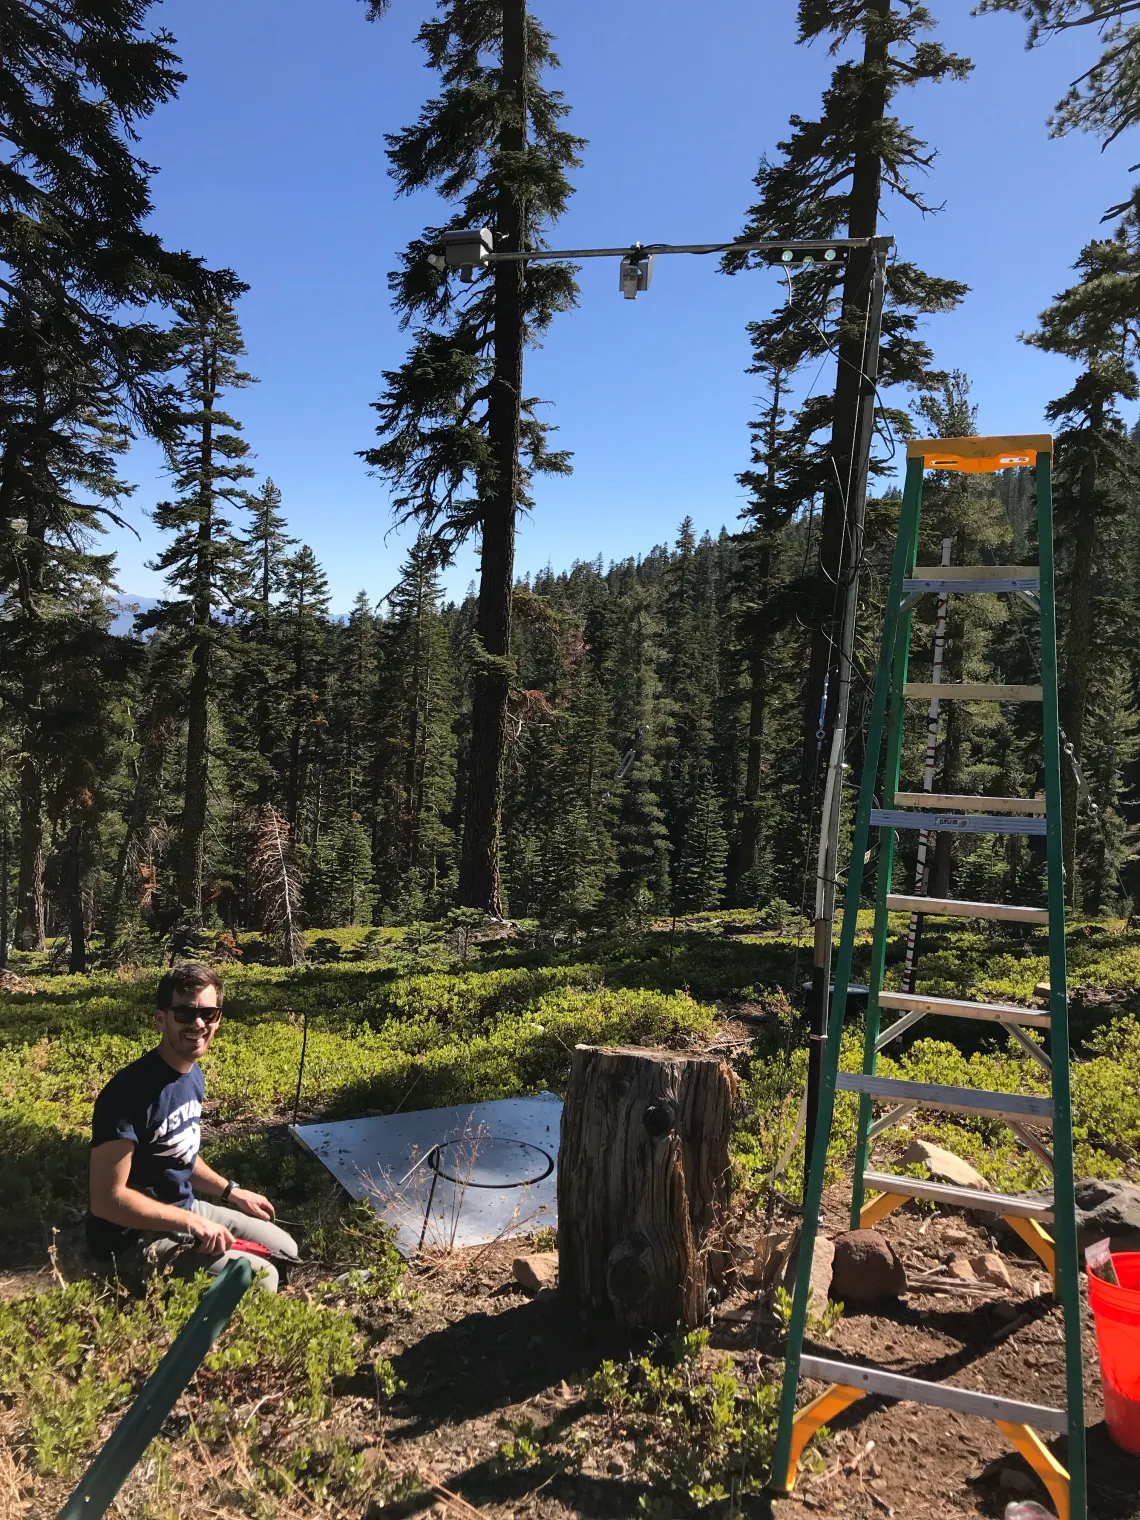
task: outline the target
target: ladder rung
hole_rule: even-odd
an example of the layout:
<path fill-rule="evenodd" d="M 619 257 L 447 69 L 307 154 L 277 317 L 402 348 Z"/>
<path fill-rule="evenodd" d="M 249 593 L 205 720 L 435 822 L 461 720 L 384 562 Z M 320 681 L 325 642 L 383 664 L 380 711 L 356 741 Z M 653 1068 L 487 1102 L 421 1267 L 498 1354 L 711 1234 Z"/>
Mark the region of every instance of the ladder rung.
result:
<path fill-rule="evenodd" d="M 957 684 L 906 682 L 904 686 L 904 696 L 910 698 L 975 701 L 1018 702 L 1039 702 L 1043 700 L 1043 688 L 1039 685 L 1010 685 L 979 683 L 963 683 Z"/>
<path fill-rule="evenodd" d="M 936 1384 L 875 1369 L 856 1366 L 828 1359 L 805 1355 L 801 1358 L 800 1375 L 846 1387 L 1012 1424 L 1026 1424 L 1038 1429 L 1062 1433 L 1067 1431 L 1067 1416 L 1065 1410 L 1002 1398 L 986 1393 L 946 1384 Z"/>
<path fill-rule="evenodd" d="M 911 806 L 949 811 L 990 811 L 1009 814 L 1017 813 L 1044 815 L 1046 810 L 1045 798 L 1003 798 L 975 795 L 952 795 L 921 792 L 896 792 L 893 799 L 896 805 Z"/>
<path fill-rule="evenodd" d="M 1005 1023 L 1014 1023 L 1042 1029 L 1050 1029 L 1051 1019 L 1049 1014 L 1014 1005 L 1004 1005 L 974 1002 L 967 1000 L 911 994 L 902 992 L 881 991 L 878 996 L 878 1007 L 903 1011 L 913 1011 Z"/>
<path fill-rule="evenodd" d="M 1006 817 L 990 814 L 965 814 L 957 812 L 927 812 L 877 808 L 871 810 L 870 826 L 943 832 L 951 831 L 974 834 L 1043 835 L 1047 832 L 1045 818 L 1016 815 Z"/>
<path fill-rule="evenodd" d="M 1017 1217 L 1034 1219 L 1044 1223 L 1052 1222 L 1054 1215 L 1048 1206 L 1013 1196 L 944 1184 L 886 1173 L 865 1172 L 864 1184 L 881 1192 Z"/>
<path fill-rule="evenodd" d="M 942 578 L 948 580 L 989 580 L 1015 578 L 1026 578 L 1039 579 L 1039 565 L 1002 565 L 998 566 L 976 565 L 946 565 L 942 566 L 916 566 L 912 573 L 915 578 Z"/>
<path fill-rule="evenodd" d="M 887 910 L 934 915 L 989 919 L 1047 926 L 1049 920 L 1048 910 L 1023 906 L 929 898 L 915 895 L 891 894 L 886 899 Z"/>
<path fill-rule="evenodd" d="M 836 1080 L 837 1089 L 897 1103 L 912 1101 L 947 1111 L 1052 1126 L 1053 1102 L 1046 1097 L 996 1092 L 882 1077 L 872 1074 L 840 1072 Z"/>
<path fill-rule="evenodd" d="M 1036 592 L 1041 588 L 1038 567 L 995 567 L 975 566 L 971 567 L 917 567 L 912 577 L 904 579 L 902 587 L 904 593 L 949 593 L 970 594 L 1004 592 Z M 955 575 L 955 570 L 968 572 Z"/>

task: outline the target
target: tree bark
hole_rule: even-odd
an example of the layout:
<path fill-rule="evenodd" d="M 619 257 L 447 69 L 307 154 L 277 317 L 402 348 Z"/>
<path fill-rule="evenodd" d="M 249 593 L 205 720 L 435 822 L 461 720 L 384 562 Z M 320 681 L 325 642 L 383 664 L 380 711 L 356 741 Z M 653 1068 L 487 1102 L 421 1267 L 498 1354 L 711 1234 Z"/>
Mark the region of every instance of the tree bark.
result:
<path fill-rule="evenodd" d="M 86 936 L 87 930 L 85 917 L 83 857 L 84 853 L 83 827 L 77 824 L 72 827 L 68 842 L 70 858 L 68 873 L 68 903 L 70 950 L 68 970 L 70 974 L 83 974 L 87 968 Z"/>
<path fill-rule="evenodd" d="M 558 1168 L 559 1285 L 563 1296 L 588 1308 L 609 1310 L 623 1327 L 661 1330 L 697 1327 L 707 1316 L 709 1288 L 722 1280 L 726 1259 L 721 1231 L 729 1199 L 729 1137 L 731 1110 L 738 1084 L 734 1072 L 716 1057 L 637 1049 L 579 1047 L 575 1049 L 562 1121 Z"/>
<path fill-rule="evenodd" d="M 38 762 L 34 756 L 26 753 L 21 763 L 19 783 L 19 872 L 17 894 L 16 947 L 24 951 L 43 951 L 46 947 L 44 887 L 45 858 L 43 786 Z M 25 698 L 29 695 L 25 682 Z"/>
<path fill-rule="evenodd" d="M 210 353 L 203 353 L 204 396 L 200 457 L 199 514 L 191 684 L 188 698 L 186 772 L 181 834 L 181 897 L 183 909 L 191 925 L 202 923 L 204 904 L 204 842 L 209 810 L 209 710 L 211 679 L 212 603 L 211 591 L 212 567 L 210 562 L 213 521 L 213 444 L 211 415 L 216 388 Z M 207 348 L 212 340 L 207 336 L 202 341 Z"/>
<path fill-rule="evenodd" d="M 1103 425 L 1103 406 L 1097 401 L 1090 409 L 1088 450 L 1079 475 L 1068 597 L 1068 620 L 1064 642 L 1064 666 L 1058 697 L 1060 723 L 1078 764 L 1082 758 L 1092 644 L 1093 610 L 1092 586 L 1095 549 L 1099 539 L 1097 450 Z M 1071 907 L 1078 907 L 1080 900 L 1076 847 L 1078 790 L 1075 772 L 1063 754 L 1061 769 L 1062 840 L 1067 896 Z"/>
<path fill-rule="evenodd" d="M 522 260 L 494 265 L 495 323 L 493 369 L 488 406 L 488 436 L 494 463 L 492 478 L 482 485 L 481 562 L 476 631 L 479 646 L 474 663 L 471 747 L 458 890 L 459 905 L 480 908 L 498 917 L 502 914 L 499 862 L 500 829 L 510 681 L 509 668 L 516 512 L 521 492 L 519 453 L 525 327 L 524 306 L 525 275 Z M 527 140 L 527 17 L 525 0 L 503 0 L 502 89 L 513 99 L 500 134 L 500 152 L 518 154 L 525 152 Z M 496 219 L 497 251 L 521 251 L 525 239 L 524 208 L 508 189 L 502 189 Z"/>
<path fill-rule="evenodd" d="M 800 785 L 802 801 L 809 802 L 822 778 L 817 772 L 817 754 L 828 755 L 834 723 L 834 692 L 838 669 L 838 647 L 835 631 L 843 597 L 835 595 L 849 568 L 844 563 L 848 529 L 846 504 L 855 486 L 855 463 L 869 443 L 863 436 L 862 400 L 864 330 L 871 290 L 874 256 L 870 249 L 852 249 L 844 275 L 830 451 L 833 466 L 822 491 L 819 551 L 814 606 L 805 610 L 813 629 L 804 698 Z M 875 148 L 889 98 L 889 21 L 891 0 L 867 0 L 862 69 L 864 80 L 852 128 L 862 146 L 856 152 L 853 166 L 848 237 L 869 239 L 877 235 L 883 161 Z M 825 691 L 830 696 L 823 719 L 822 748 L 817 734 Z"/>

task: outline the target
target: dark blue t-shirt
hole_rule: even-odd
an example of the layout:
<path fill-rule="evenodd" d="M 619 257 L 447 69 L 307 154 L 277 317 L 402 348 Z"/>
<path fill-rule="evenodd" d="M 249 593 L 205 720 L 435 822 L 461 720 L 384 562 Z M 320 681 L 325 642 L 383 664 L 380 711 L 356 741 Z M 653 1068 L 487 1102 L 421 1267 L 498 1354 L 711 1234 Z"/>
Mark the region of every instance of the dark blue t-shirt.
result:
<path fill-rule="evenodd" d="M 200 1121 L 205 1090 L 203 1073 L 196 1063 L 187 1074 L 173 1069 L 155 1048 L 117 1073 L 98 1095 L 93 1114 L 92 1147 L 114 1140 L 130 1140 L 134 1145 L 128 1185 L 158 1201 L 189 1209 L 194 1201 L 190 1179 L 200 1148 Z M 87 1221 L 88 1246 L 97 1260 L 106 1261 L 129 1248 L 138 1239 L 138 1232 L 89 1215 Z"/>

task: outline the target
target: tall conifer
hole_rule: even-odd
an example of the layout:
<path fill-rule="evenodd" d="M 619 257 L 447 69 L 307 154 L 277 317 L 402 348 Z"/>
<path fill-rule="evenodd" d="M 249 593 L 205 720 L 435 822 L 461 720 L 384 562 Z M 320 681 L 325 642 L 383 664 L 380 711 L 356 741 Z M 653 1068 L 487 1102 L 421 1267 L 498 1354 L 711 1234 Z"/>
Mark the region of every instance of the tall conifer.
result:
<path fill-rule="evenodd" d="M 377 405 L 381 443 L 364 455 L 396 488 L 395 512 L 420 519 L 445 551 L 477 532 L 481 545 L 479 597 L 472 653 L 473 703 L 459 888 L 460 903 L 500 914 L 499 842 L 511 667 L 511 610 L 516 512 L 530 502 L 529 483 L 535 472 L 566 473 L 569 457 L 548 447 L 549 424 L 539 421 L 523 382 L 523 351 L 577 296 L 571 269 L 565 266 L 505 261 L 479 277 L 469 298 L 456 289 L 453 274 L 427 263 L 443 229 L 431 227 L 411 243 L 390 283 L 397 307 L 415 334 L 408 357 L 399 369 L 385 373 L 385 392 Z M 442 92 L 426 105 L 417 124 L 387 138 L 392 172 L 401 194 L 430 187 L 461 207 L 451 227 L 489 227 L 496 252 L 517 252 L 542 246 L 542 229 L 562 213 L 571 190 L 565 171 L 577 164 L 581 142 L 560 126 L 568 108 L 543 77 L 556 63 L 549 34 L 527 13 L 525 0 L 439 0 L 437 18 L 424 24 L 419 35 L 431 67 L 441 75 Z M 388 6 L 369 0 L 374 18 Z"/>
<path fill-rule="evenodd" d="M 1062 647 L 1059 711 L 1062 727 L 1077 763 L 1084 757 L 1089 706 L 1100 676 L 1117 685 L 1123 633 L 1120 579 L 1126 572 L 1126 542 L 1119 531 L 1131 509 L 1135 463 L 1120 410 L 1121 401 L 1135 401 L 1140 392 L 1136 363 L 1140 347 L 1140 195 L 1114 234 L 1088 242 L 1075 263 L 1079 281 L 1056 297 L 1026 340 L 1035 347 L 1072 358 L 1081 368 L 1071 388 L 1045 409 L 1050 420 L 1059 423 L 1054 498 L 1061 553 Z M 1062 768 L 1062 810 L 1067 886 L 1075 906 L 1081 901 L 1077 854 L 1077 781 L 1071 765 Z"/>
<path fill-rule="evenodd" d="M 248 590 L 248 570 L 243 543 L 235 531 L 233 513 L 248 507 L 249 495 L 243 483 L 255 473 L 245 460 L 249 450 L 235 418 L 221 405 L 226 392 L 249 384 L 252 378 L 238 367 L 245 350 L 233 305 L 226 299 L 180 306 L 174 340 L 185 380 L 177 433 L 167 450 L 176 496 L 154 508 L 155 523 L 175 536 L 153 563 L 180 597 L 163 601 L 140 622 L 163 631 L 187 661 L 185 786 L 180 829 L 178 881 L 181 905 L 190 923 L 201 923 L 205 907 L 204 846 L 210 815 L 210 748 L 211 708 L 217 692 L 219 659 L 233 643 L 233 618 Z"/>
<path fill-rule="evenodd" d="M 829 37 L 836 52 L 852 46 L 857 55 L 836 66 L 817 119 L 791 118 L 792 135 L 779 145 L 779 160 L 762 159 L 756 182 L 761 197 L 749 211 L 743 237 L 876 237 L 885 195 L 895 195 L 925 211 L 935 210 L 915 185 L 936 155 L 890 112 L 895 97 L 903 87 L 964 77 L 972 65 L 926 37 L 933 24 L 928 10 L 910 0 L 799 0 L 799 42 Z M 863 353 L 872 267 L 869 250 L 851 250 L 837 298 L 823 266 L 798 276 L 775 323 L 760 330 L 767 342 L 782 330 L 800 345 L 800 362 L 836 354 L 834 393 L 807 403 L 803 418 L 807 437 L 826 436 L 826 445 L 814 449 L 815 478 L 803 486 L 821 501 L 820 535 L 812 569 L 800 591 L 801 617 L 813 634 L 804 696 L 801 786 L 806 796 L 813 786 L 820 709 L 835 655 L 834 628 L 855 462 L 869 440 L 861 436 Z M 884 319 L 880 386 L 924 383 L 931 353 L 916 337 L 918 315 L 951 309 L 966 291 L 960 283 L 927 275 L 906 261 L 895 261 L 888 271 L 888 307 Z M 733 255 L 725 263 L 731 270 L 745 266 L 749 256 Z M 797 367 L 786 350 L 780 357 L 788 370 Z M 834 713 L 824 714 L 828 733 Z"/>

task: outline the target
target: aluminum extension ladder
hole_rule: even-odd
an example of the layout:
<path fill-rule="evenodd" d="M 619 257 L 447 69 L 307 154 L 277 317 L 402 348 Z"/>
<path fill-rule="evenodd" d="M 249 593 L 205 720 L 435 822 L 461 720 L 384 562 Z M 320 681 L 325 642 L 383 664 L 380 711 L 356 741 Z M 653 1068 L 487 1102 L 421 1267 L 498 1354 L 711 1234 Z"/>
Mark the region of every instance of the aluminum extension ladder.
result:
<path fill-rule="evenodd" d="M 908 464 L 851 853 L 816 1132 L 813 1141 L 772 1481 L 778 1491 L 791 1492 L 801 1451 L 819 1426 L 868 1393 L 992 1419 L 1041 1477 L 1062 1520 L 1087 1520 L 1080 1304 L 1074 1194 L 1065 947 L 1051 487 L 1052 438 L 1035 436 L 914 441 L 908 445 Z M 851 1228 L 871 1226 L 911 1197 L 998 1213 L 1026 1240 L 1051 1272 L 1063 1314 L 1067 1407 L 1052 1408 L 808 1354 L 803 1350 L 812 1262 L 836 1090 L 860 1095 Z M 1048 925 L 1050 990 L 1048 1014 L 1015 1006 L 883 991 L 889 913 L 893 910 Z M 903 737 L 903 702 L 936 696 L 942 700 L 1040 702 L 1043 722 L 1045 800 L 936 795 L 898 791 Z M 870 1142 L 891 1124 L 919 1107 L 1005 1120 L 1021 1141 L 1054 1167 L 1054 1207 L 867 1170 Z M 907 681 L 912 609 L 920 597 L 932 593 L 1005 592 L 1026 597 L 1040 613 L 1041 686 L 932 685 Z M 1039 565 L 915 567 L 924 469 L 984 472 L 1036 464 Z M 897 829 L 1045 836 L 1049 909 L 897 895 L 890 890 Z M 881 1078 L 876 1073 L 877 1051 L 928 1013 L 992 1021 L 1010 1031 L 1051 1071 L 1051 1099 Z M 872 828 L 881 830 L 862 1074 L 839 1073 L 838 1065 L 868 841 Z M 1068 1473 L 1043 1443 L 1037 1431 L 1068 1434 Z M 805 1407 L 795 1409 L 802 1376 L 832 1385 Z M 1026 1027 L 1049 1030 L 1051 1058 L 1025 1034 Z M 885 736 L 884 807 L 875 807 L 876 783 Z M 1053 1131 L 1053 1155 L 1033 1129 Z M 871 1110 L 876 1099 L 892 1107 L 876 1121 Z M 881 1033 L 883 1008 L 899 1016 Z"/>

